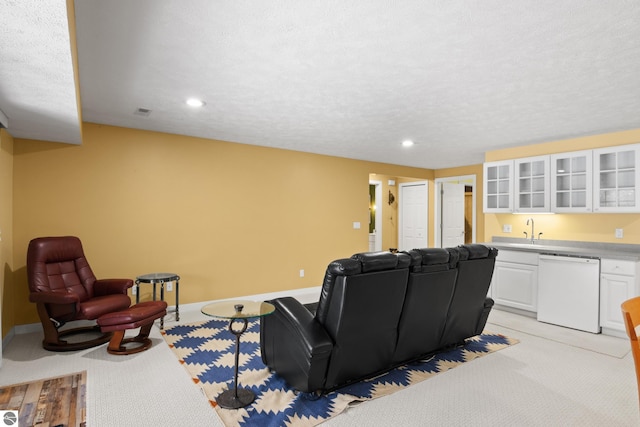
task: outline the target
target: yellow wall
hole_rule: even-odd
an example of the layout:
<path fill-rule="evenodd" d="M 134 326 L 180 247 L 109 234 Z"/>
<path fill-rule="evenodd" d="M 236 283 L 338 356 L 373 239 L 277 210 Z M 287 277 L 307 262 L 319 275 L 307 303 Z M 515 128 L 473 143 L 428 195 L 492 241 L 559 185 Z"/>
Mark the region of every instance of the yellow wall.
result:
<path fill-rule="evenodd" d="M 542 239 L 586 241 L 640 244 L 640 214 L 566 214 L 544 215 L 537 214 L 524 215 L 502 214 L 485 214 L 485 240 L 490 241 L 493 236 L 516 237 L 524 237 L 523 231 L 530 232 L 530 227 L 526 226 L 526 218 L 533 217 L 535 221 L 536 234 L 543 231 Z M 640 129 L 564 140 L 488 152 L 485 156 L 485 161 L 494 161 L 565 152 L 636 143 L 640 142 Z M 614 234 L 615 228 L 622 228 L 624 232 L 624 239 L 616 239 Z M 512 224 L 512 233 L 502 233 L 504 224 Z"/>
<path fill-rule="evenodd" d="M 12 136 L 4 129 L 0 129 L 0 230 L 1 234 L 0 249 L 0 262 L 2 266 L 2 271 L 0 275 L 0 308 L 2 327 L 1 336 L 4 337 L 15 324 L 14 319 L 16 310 L 15 303 L 15 285 L 13 279 L 13 168 L 13 154 L 14 142 Z"/>
<path fill-rule="evenodd" d="M 74 235 L 81 237 L 88 258 L 97 277 L 134 277 L 148 272 L 169 271 L 181 274 L 181 303 L 187 303 L 320 285 L 327 265 L 331 260 L 368 250 L 368 182 L 370 173 L 426 179 L 432 178 L 434 171 L 283 150 L 84 123 L 82 146 L 16 139 L 14 146 L 14 239 L 16 297 L 15 325 L 38 322 L 34 305 L 28 302 L 25 266 L 25 255 L 29 240 L 37 236 Z M 353 221 L 362 223 L 361 229 L 353 230 Z M 299 269 L 305 269 L 305 278 L 299 278 Z"/>

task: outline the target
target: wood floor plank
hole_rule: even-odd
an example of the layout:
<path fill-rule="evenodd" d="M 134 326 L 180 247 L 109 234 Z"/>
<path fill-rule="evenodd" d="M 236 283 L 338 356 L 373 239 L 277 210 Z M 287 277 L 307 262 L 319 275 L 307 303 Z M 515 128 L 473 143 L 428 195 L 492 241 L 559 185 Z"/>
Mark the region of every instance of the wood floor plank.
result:
<path fill-rule="evenodd" d="M 66 376 L 42 379 L 35 381 L 0 387 L 0 410 L 13 409 L 18 410 L 21 425 L 35 425 L 39 427 L 60 426 L 58 425 L 81 427 L 86 426 L 86 370 Z"/>

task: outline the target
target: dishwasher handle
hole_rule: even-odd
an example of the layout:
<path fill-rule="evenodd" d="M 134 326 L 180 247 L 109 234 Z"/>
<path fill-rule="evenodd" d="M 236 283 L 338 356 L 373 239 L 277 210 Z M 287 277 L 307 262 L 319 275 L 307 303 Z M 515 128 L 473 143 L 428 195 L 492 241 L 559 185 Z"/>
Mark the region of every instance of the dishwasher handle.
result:
<path fill-rule="evenodd" d="M 599 258 L 587 257 L 573 256 L 569 255 L 549 254 L 542 254 L 542 252 L 539 256 L 539 260 L 542 260 L 554 262 L 569 262 L 582 263 L 599 264 Z"/>

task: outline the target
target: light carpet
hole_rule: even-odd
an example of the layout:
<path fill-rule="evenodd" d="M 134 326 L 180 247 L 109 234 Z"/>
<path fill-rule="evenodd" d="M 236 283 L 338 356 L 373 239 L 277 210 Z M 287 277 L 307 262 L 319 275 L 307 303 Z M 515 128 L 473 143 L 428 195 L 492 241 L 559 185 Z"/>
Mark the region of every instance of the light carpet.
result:
<path fill-rule="evenodd" d="M 200 386 L 225 426 L 315 426 L 339 414 L 350 405 L 384 396 L 475 359 L 517 343 L 518 341 L 499 334 L 486 333 L 468 340 L 464 346 L 438 354 L 426 361 L 399 367 L 383 375 L 345 387 L 320 397 L 305 393 L 294 393 L 278 375 L 270 373 L 261 360 L 259 320 L 249 322 L 247 330 L 241 337 L 240 352 L 239 387 L 249 387 L 257 396 L 251 405 L 237 410 L 223 409 L 218 406 L 215 399 L 221 392 L 233 386 L 235 359 L 235 336 L 228 331 L 228 321 L 214 319 L 207 322 L 176 326 L 165 330 L 163 336 L 196 384 Z"/>
<path fill-rule="evenodd" d="M 14 425 L 17 418 L 19 421 L 18 426 L 58 426 L 84 427 L 86 423 L 86 371 L 58 377 L 42 379 L 35 381 L 9 385 L 0 387 L 0 413 L 3 413 L 2 425 Z"/>

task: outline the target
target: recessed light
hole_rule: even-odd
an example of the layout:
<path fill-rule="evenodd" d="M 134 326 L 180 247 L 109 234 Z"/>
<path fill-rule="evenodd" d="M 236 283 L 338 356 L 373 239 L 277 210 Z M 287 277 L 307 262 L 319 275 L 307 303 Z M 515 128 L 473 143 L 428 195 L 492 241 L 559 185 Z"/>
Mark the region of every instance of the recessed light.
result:
<path fill-rule="evenodd" d="M 402 146 L 405 147 L 409 147 L 414 145 L 414 142 L 411 140 L 405 140 L 402 142 Z"/>
<path fill-rule="evenodd" d="M 194 98 L 188 98 L 186 102 L 189 106 L 196 107 L 201 107 L 205 105 L 205 102 L 201 100 Z"/>

